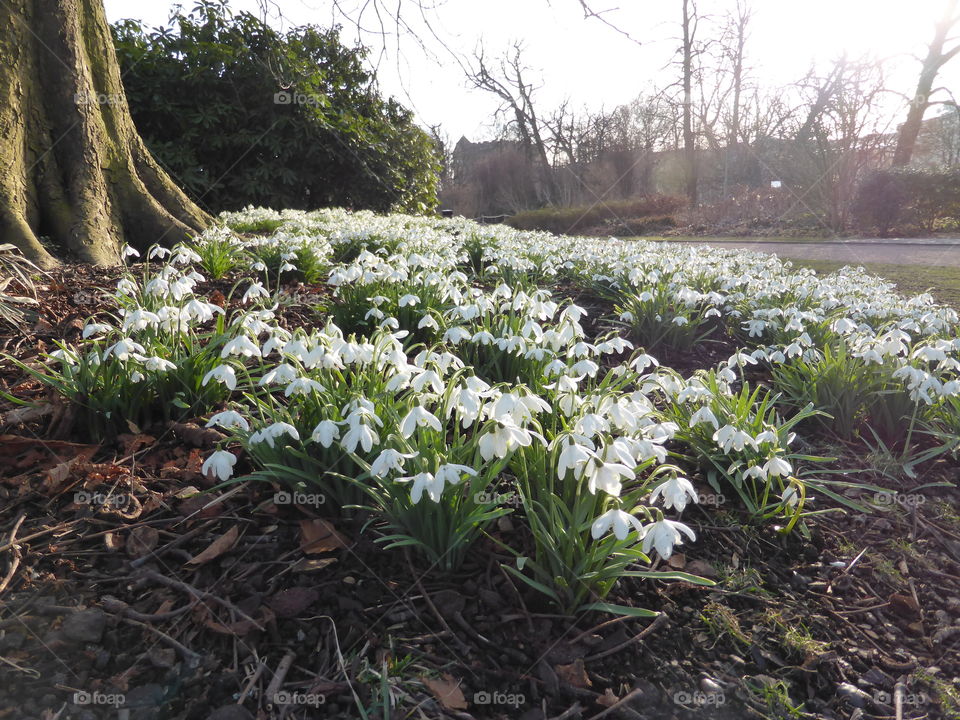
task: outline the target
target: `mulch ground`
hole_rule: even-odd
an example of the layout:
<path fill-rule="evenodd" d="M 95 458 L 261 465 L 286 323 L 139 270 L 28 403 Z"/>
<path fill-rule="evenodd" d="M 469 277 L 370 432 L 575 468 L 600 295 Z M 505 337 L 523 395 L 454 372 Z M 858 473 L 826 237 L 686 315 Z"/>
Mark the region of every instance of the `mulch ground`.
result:
<path fill-rule="evenodd" d="M 499 568 L 507 559 L 490 540 L 478 546 L 459 573 L 443 576 L 400 552 L 382 550 L 361 512 L 346 516 L 322 505 L 278 503 L 277 489 L 263 482 L 212 490 L 199 468 L 212 440 L 198 419 L 132 431 L 109 441 L 87 442 L 65 407 L 7 360 L 0 364 L 0 390 L 38 405 L 32 413 L 0 399 L 0 718 L 142 718 L 227 719 L 340 717 L 511 718 L 937 718 L 960 717 L 960 514 L 955 487 L 917 487 L 960 478 L 958 463 L 942 461 L 922 469 L 920 479 L 897 483 L 862 474 L 852 479 L 890 486 L 889 503 L 869 515 L 829 513 L 808 519 L 806 533 L 779 534 L 773 527 L 750 526 L 733 511 L 698 505 L 683 515 L 699 534 L 669 566 L 719 580 L 716 588 L 630 579 L 618 585 L 611 600 L 663 611 L 657 620 L 554 616 Z M 59 338 L 76 339 L 87 317 L 104 307 L 98 288 L 111 289 L 117 273 L 70 266 L 46 279 L 39 315 L 18 328 L 0 328 L 0 351 L 28 362 Z M 869 467 L 863 447 L 841 447 L 847 467 Z M 311 312 L 292 307 L 289 322 L 310 323 Z M 505 517 L 494 531 L 504 538 L 519 531 Z M 228 282 L 202 286 L 199 292 L 228 294 Z"/>

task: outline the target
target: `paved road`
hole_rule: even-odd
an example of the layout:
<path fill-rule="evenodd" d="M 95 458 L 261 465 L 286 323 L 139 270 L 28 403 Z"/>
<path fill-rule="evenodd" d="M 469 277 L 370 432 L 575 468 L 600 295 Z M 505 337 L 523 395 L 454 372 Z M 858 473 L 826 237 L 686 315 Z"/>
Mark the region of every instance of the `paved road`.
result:
<path fill-rule="evenodd" d="M 874 263 L 909 265 L 960 266 L 960 243 L 953 241 L 918 242 L 914 241 L 891 241 L 885 240 L 875 240 L 799 242 L 771 242 L 743 240 L 702 241 L 702 244 L 728 249 L 737 248 L 772 253 L 784 258 L 833 261 L 854 265 Z"/>

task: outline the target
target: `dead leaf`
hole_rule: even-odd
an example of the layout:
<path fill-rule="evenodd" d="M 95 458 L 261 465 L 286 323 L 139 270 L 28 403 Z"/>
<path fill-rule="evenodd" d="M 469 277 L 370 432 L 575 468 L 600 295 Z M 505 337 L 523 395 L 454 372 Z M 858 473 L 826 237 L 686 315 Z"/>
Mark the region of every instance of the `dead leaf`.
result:
<path fill-rule="evenodd" d="M 126 545 L 126 550 L 128 555 L 133 558 L 139 558 L 147 555 L 155 549 L 159 542 L 159 534 L 157 530 L 150 526 L 142 525 L 132 529 L 127 538 Z"/>
<path fill-rule="evenodd" d="M 281 618 L 294 618 L 320 598 L 320 592 L 313 588 L 293 587 L 275 594 L 268 599 L 267 603 L 277 616 Z"/>
<path fill-rule="evenodd" d="M 674 553 L 668 558 L 667 562 L 670 567 L 677 570 L 683 570 L 686 565 L 685 555 L 682 553 Z"/>
<path fill-rule="evenodd" d="M 216 539 L 205 549 L 185 564 L 186 566 L 195 567 L 208 562 L 220 556 L 232 548 L 238 539 L 239 531 L 237 526 L 232 526 L 228 531 Z"/>
<path fill-rule="evenodd" d="M 468 706 L 464 695 L 460 687 L 460 681 L 458 681 L 448 674 L 444 674 L 441 678 L 422 678 L 422 682 L 427 686 L 444 708 L 454 710 L 465 710 Z"/>
<path fill-rule="evenodd" d="M 560 679 L 573 687 L 584 688 L 589 688 L 592 684 L 586 673 L 583 658 L 578 658 L 571 664 L 555 666 L 555 671 Z"/>
<path fill-rule="evenodd" d="M 610 688 L 606 688 L 603 695 L 597 696 L 596 703 L 605 707 L 611 707 L 621 700 L 614 694 Z"/>
<path fill-rule="evenodd" d="M 317 554 L 347 547 L 348 543 L 344 537 L 338 533 L 332 524 L 322 519 L 302 519 L 300 523 L 301 533 L 301 549 L 308 554 Z"/>

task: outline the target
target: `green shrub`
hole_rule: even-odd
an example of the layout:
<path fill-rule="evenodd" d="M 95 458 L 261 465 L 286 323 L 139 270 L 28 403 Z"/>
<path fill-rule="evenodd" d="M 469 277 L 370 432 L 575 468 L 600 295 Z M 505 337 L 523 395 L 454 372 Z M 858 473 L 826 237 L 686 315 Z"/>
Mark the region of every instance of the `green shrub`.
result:
<path fill-rule="evenodd" d="M 611 228 L 605 232 L 623 234 L 635 234 L 639 232 L 648 232 L 652 227 L 644 227 L 653 223 L 657 229 L 674 226 L 675 222 L 671 216 L 683 207 L 685 201 L 680 197 L 665 195 L 650 195 L 623 201 L 598 203 L 591 206 L 567 207 L 548 207 L 519 213 L 505 220 L 506 224 L 521 230 L 541 230 L 559 234 L 573 234 L 582 233 L 602 227 Z"/>
<path fill-rule="evenodd" d="M 898 169 L 872 172 L 861 184 L 853 207 L 855 216 L 866 227 L 885 233 L 891 229 L 906 226 L 914 226 L 925 232 L 933 231 L 946 218 L 960 218 L 960 171 L 926 171 L 907 169 Z"/>

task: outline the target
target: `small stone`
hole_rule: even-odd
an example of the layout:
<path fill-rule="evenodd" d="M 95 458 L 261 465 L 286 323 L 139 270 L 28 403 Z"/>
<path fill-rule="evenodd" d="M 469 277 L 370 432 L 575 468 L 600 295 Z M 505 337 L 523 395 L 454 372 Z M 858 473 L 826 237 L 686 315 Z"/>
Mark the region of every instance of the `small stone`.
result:
<path fill-rule="evenodd" d="M 80 611 L 67 616 L 62 625 L 61 629 L 65 637 L 73 641 L 95 643 L 100 641 L 105 630 L 107 617 L 103 610 L 99 608 L 92 608 Z"/>
<path fill-rule="evenodd" d="M 856 708 L 863 708 L 871 700 L 871 696 L 858 688 L 848 683 L 841 683 L 837 688 L 837 694 L 848 702 L 852 706 Z"/>

